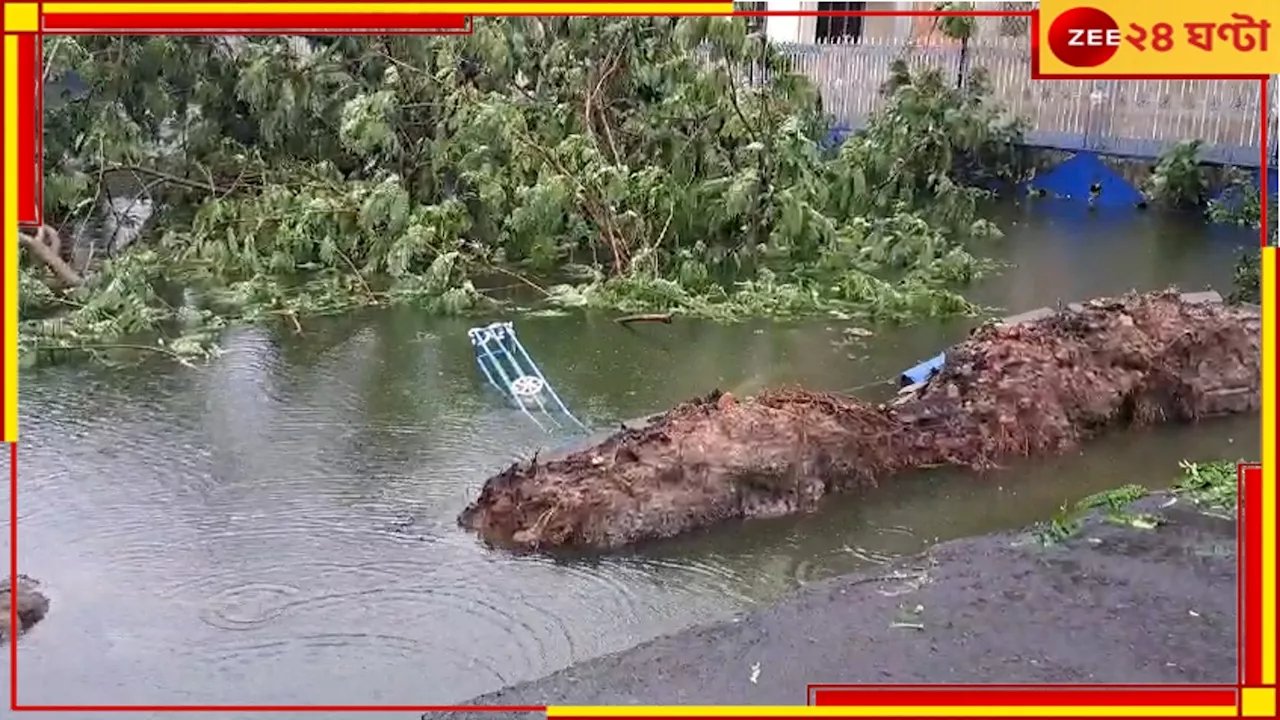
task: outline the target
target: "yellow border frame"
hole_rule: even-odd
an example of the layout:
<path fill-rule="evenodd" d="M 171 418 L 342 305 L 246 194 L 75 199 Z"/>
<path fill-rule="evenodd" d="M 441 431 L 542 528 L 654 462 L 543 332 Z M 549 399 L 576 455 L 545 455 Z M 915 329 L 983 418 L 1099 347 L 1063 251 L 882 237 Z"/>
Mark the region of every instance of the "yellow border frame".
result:
<path fill-rule="evenodd" d="M 3 45 L 4 62 L 3 201 L 4 242 L 4 301 L 3 347 L 0 351 L 3 357 L 4 389 L 4 442 L 16 442 L 18 429 L 18 360 L 17 356 L 18 334 L 18 249 L 19 245 L 17 217 L 18 156 L 17 147 L 18 106 L 17 79 L 18 38 L 6 32 Z M 11 6 L 5 5 L 6 31 L 9 27 Z"/>
<path fill-rule="evenodd" d="M 1265 246 L 1261 251 L 1262 337 L 1262 506 L 1263 535 L 1262 540 L 1262 660 L 1261 681 L 1266 688 L 1245 688 L 1242 699 L 1246 717 L 1251 707 L 1273 717 L 1276 707 L 1276 606 L 1277 535 L 1276 524 L 1277 500 L 1277 461 L 1276 452 L 1277 420 L 1277 309 L 1275 301 L 1277 294 L 1277 264 L 1280 260 L 1280 249 Z M 1280 218 L 1267 218 L 1269 226 L 1280 222 Z M 1280 153 L 1272 161 L 1280 168 Z M 1267 691 L 1269 699 L 1264 698 L 1263 693 L 1249 691 Z M 1278 80 L 1273 75 L 1271 84 Z"/>

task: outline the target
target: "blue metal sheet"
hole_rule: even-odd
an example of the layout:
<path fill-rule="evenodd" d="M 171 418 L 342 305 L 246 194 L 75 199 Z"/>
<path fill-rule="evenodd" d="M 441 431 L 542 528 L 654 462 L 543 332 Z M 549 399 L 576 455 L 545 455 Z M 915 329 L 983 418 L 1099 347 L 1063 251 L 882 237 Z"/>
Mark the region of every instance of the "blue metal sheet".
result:
<path fill-rule="evenodd" d="M 1031 188 L 1054 197 L 1092 202 L 1100 206 L 1116 207 L 1121 206 L 1136 207 L 1144 201 L 1143 195 L 1093 153 L 1081 152 L 1029 182 Z"/>
<path fill-rule="evenodd" d="M 941 369 L 945 362 L 945 353 L 941 353 L 936 356 L 922 362 L 903 372 L 899 378 L 900 387 L 906 387 L 924 382 L 929 379 Z"/>

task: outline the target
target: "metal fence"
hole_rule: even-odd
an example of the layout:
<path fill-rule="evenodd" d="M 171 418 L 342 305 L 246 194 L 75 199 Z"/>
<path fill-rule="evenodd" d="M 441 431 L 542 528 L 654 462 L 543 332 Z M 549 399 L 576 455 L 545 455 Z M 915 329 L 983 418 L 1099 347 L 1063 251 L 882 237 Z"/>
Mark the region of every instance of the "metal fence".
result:
<path fill-rule="evenodd" d="M 1030 123 L 1028 145 L 1070 151 L 1086 150 L 1112 155 L 1153 159 L 1177 141 L 1196 138 L 1204 142 L 1204 161 L 1248 167 L 1260 166 L 1261 134 L 1261 89 L 1258 81 L 1188 80 L 1032 80 L 1028 42 L 1023 38 L 987 38 L 971 43 L 966 55 L 969 67 L 986 69 L 993 91 L 993 100 Z M 906 39 L 868 38 L 856 44 L 782 45 L 777 48 L 792 60 L 794 68 L 812 78 L 821 92 L 825 109 L 844 127 L 856 130 L 883 99 L 877 90 L 888 77 L 891 61 L 903 57 L 914 67 L 937 66 L 949 77 L 958 75 L 961 54 L 958 46 L 914 43 Z M 1277 96 L 1272 94 L 1268 124 L 1270 165 L 1277 155 L 1278 125 Z"/>

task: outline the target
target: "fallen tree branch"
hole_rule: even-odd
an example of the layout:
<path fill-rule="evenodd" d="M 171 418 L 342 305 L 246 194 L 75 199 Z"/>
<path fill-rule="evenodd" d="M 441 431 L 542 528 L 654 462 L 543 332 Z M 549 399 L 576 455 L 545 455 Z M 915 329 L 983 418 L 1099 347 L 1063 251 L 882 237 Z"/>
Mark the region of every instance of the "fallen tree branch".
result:
<path fill-rule="evenodd" d="M 210 181 L 204 182 L 136 165 L 109 165 L 101 169 L 110 172 L 118 171 L 150 176 L 161 180 L 167 183 L 183 186 L 192 189 L 205 191 L 218 196 L 225 197 L 235 190 L 234 184 L 230 189 L 221 187 Z"/>
<path fill-rule="evenodd" d="M 615 319 L 615 322 L 625 326 L 637 322 L 654 322 L 666 324 L 672 324 L 673 313 L 657 313 L 655 314 L 639 314 L 623 316 Z"/>
<path fill-rule="evenodd" d="M 20 231 L 19 236 L 21 244 L 34 256 L 46 265 L 63 284 L 69 287 L 76 287 L 82 284 L 83 278 L 61 258 L 60 253 L 62 242 L 60 237 L 56 230 L 46 225 L 41 225 L 34 236 Z"/>
<path fill-rule="evenodd" d="M 486 267 L 492 271 L 508 276 L 516 280 L 522 285 L 531 288 L 539 293 L 544 297 L 550 297 L 551 293 L 545 288 L 539 285 L 522 275 L 511 270 L 492 264 L 486 264 Z"/>
<path fill-rule="evenodd" d="M 91 343 L 65 346 L 59 345 L 36 345 L 33 349 L 40 351 L 85 352 L 85 353 L 117 351 L 130 351 L 154 353 L 165 356 L 177 363 L 186 367 L 195 368 L 194 364 L 186 356 L 162 346 L 130 343 Z"/>

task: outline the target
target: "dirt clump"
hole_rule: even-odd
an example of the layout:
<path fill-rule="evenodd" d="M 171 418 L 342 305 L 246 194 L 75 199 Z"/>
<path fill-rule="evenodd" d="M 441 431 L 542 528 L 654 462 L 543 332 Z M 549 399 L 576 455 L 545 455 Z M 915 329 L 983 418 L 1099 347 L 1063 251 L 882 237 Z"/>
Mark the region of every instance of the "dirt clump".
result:
<path fill-rule="evenodd" d="M 48 598 L 37 590 L 38 582 L 24 575 L 19 575 L 16 580 L 16 599 L 14 592 L 14 587 L 6 581 L 0 589 L 0 641 L 9 639 L 24 632 L 44 617 L 48 611 L 50 603 Z M 11 625 L 13 610 L 16 606 L 19 627 L 17 633 L 13 632 Z"/>
<path fill-rule="evenodd" d="M 1212 303 L 1191 303 L 1173 291 L 1091 301 L 1021 325 L 986 324 L 948 353 L 944 367 L 929 382 L 880 407 L 838 394 L 779 388 L 743 400 L 718 391 L 681 404 L 644 427 L 621 430 L 595 446 L 556 459 L 515 464 L 487 481 L 478 498 L 463 511 L 458 522 L 495 545 L 523 549 L 570 547 L 604 549 L 669 536 L 733 518 L 769 517 L 812 509 L 824 494 L 873 485 L 898 471 L 929 466 L 992 467 L 1001 457 L 1060 452 L 1106 429 L 1259 410 L 1260 397 L 1260 318 L 1255 311 Z"/>

